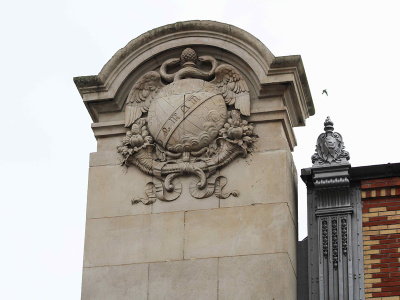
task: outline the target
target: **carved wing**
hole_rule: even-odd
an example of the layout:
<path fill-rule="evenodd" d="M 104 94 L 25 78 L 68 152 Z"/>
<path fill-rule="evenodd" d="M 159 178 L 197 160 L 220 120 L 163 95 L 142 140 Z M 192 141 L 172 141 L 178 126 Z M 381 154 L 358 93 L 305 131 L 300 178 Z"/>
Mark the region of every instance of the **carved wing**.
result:
<path fill-rule="evenodd" d="M 160 74 L 154 71 L 150 71 L 141 77 L 135 84 L 131 90 L 127 98 L 127 104 L 125 110 L 125 127 L 129 127 L 138 119 L 143 115 L 141 114 L 148 111 L 151 101 L 158 92 L 164 85 L 161 81 Z"/>
<path fill-rule="evenodd" d="M 215 75 L 215 79 L 210 82 L 215 84 L 218 88 L 225 100 L 228 105 L 235 105 L 235 108 L 240 110 L 241 114 L 248 116 L 250 115 L 250 101 L 249 90 L 247 85 L 245 81 L 237 70 L 233 66 L 225 64 L 223 64 L 216 68 Z"/>

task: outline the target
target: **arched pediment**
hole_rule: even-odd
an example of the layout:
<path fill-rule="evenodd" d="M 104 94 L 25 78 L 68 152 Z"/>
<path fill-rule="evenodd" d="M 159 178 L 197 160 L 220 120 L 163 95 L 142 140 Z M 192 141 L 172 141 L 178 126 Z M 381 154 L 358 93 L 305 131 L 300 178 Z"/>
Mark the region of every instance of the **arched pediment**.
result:
<path fill-rule="evenodd" d="M 178 57 L 184 48 L 191 47 L 200 55 L 210 55 L 214 57 L 221 63 L 227 63 L 235 66 L 244 77 L 249 87 L 252 101 L 271 93 L 276 90 L 281 90 L 283 86 L 290 86 L 292 98 L 298 98 L 289 107 L 297 116 L 293 118 L 293 126 L 302 125 L 308 116 L 314 114 L 314 109 L 310 92 L 300 56 L 276 57 L 256 38 L 247 32 L 231 25 L 212 21 L 186 21 L 160 27 L 149 31 L 134 39 L 116 53 L 106 64 L 98 75 L 77 77 L 73 79 L 94 122 L 99 122 L 99 114 L 121 112 L 130 89 L 140 76 L 151 70 L 158 70 L 163 62 L 169 58 Z M 274 86 L 270 90 L 268 86 Z"/>

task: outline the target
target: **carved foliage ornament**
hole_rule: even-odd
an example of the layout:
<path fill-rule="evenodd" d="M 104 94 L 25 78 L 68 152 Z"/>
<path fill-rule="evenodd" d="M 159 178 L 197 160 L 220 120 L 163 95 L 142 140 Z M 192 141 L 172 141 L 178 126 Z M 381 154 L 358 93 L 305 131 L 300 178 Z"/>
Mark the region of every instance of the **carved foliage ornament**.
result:
<path fill-rule="evenodd" d="M 333 126 L 334 124 L 328 116 L 324 123 L 324 127 L 325 133 L 320 134 L 317 140 L 316 149 L 316 153 L 313 154 L 311 158 L 313 165 L 320 165 L 336 163 L 336 164 L 345 163 L 350 159 L 349 153 L 343 149 L 345 149 L 342 137 L 339 133 L 333 132 L 334 128 Z"/>
<path fill-rule="evenodd" d="M 257 136 L 253 132 L 254 127 L 242 118 L 250 115 L 250 99 L 248 87 L 241 75 L 233 66 L 225 64 L 218 65 L 216 59 L 210 56 L 197 56 L 194 50 L 187 48 L 182 53 L 181 58 L 169 59 L 162 64 L 159 72 L 151 71 L 145 74 L 135 83 L 128 96 L 125 111 L 125 127 L 131 128 L 117 148 L 123 159 L 123 164 L 127 166 L 134 165 L 147 174 L 153 176 L 153 180 L 145 186 L 146 198 L 134 198 L 132 204 L 140 202 L 151 205 L 157 199 L 168 201 L 176 200 L 181 193 L 182 187 L 178 177 L 184 175 L 195 175 L 199 180 L 190 184 L 189 191 L 194 198 L 205 198 L 214 194 L 220 198 L 226 198 L 231 195 L 237 196 L 239 192 L 222 193 L 222 189 L 226 182 L 226 178 L 217 174 L 217 170 L 228 164 L 239 155 L 245 156 L 254 150 Z M 196 68 L 200 64 L 209 65 L 210 70 L 206 72 Z M 180 65 L 180 70 L 171 75 L 167 70 Z"/>

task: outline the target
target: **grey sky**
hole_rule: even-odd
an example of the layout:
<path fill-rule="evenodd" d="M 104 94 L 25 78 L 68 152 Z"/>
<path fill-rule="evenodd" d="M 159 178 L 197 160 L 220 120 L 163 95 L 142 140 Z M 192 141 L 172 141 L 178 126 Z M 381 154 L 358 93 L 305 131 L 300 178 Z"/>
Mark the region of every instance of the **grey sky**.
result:
<path fill-rule="evenodd" d="M 3 244 L 0 251 L 2 262 L 0 299 L 80 299 L 89 152 L 96 152 L 96 143 L 90 127 L 91 121 L 71 77 L 96 74 L 117 50 L 139 35 L 153 28 L 178 21 L 195 19 L 214 20 L 235 25 L 249 32 L 259 39 L 277 56 L 301 54 L 316 109 L 316 115 L 307 120 L 307 126 L 295 130 L 298 144 L 293 155 L 299 174 L 301 169 L 310 166 L 316 138 L 322 131 L 325 118 L 330 115 L 335 124 L 335 130 L 342 134 L 347 149 L 350 153 L 352 166 L 399 162 L 397 129 L 398 125 L 400 52 L 399 37 L 400 20 L 396 1 L 296 1 L 142 1 L 38 1 L 7 2 L 3 7 L 0 22 L 2 46 L 1 50 L 2 114 L 0 121 L 2 136 L 0 151 L 1 184 L 0 195 L 3 213 L 0 219 L 0 228 Z M 303 183 L 299 181 L 299 195 L 300 239 L 306 235 L 305 205 L 306 193 Z M 328 89 L 329 96 L 321 95 L 323 89 Z"/>

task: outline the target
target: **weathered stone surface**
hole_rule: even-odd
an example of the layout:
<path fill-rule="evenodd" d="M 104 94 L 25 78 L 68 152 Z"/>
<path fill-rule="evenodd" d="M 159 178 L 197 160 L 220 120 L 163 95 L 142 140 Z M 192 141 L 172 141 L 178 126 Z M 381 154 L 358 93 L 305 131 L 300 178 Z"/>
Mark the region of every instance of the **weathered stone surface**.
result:
<path fill-rule="evenodd" d="M 135 265 L 114 266 L 87 268 L 83 268 L 82 296 L 82 300 L 95 299 L 106 299 L 131 300 L 133 299 L 138 300 L 147 299 L 148 285 L 148 264 L 133 264 Z"/>
<path fill-rule="evenodd" d="M 84 267 L 115 265 L 173 260 L 177 260 L 182 259 L 183 255 L 184 221 L 184 212 L 144 215 L 97 219 L 88 219 L 86 225 L 85 251 L 84 258 Z"/>
<path fill-rule="evenodd" d="M 151 213 L 151 206 L 141 205 L 131 205 L 131 198 L 144 195 L 144 189 L 147 182 L 151 181 L 151 177 L 144 174 L 135 168 L 127 168 L 117 165 L 115 166 L 103 166 L 90 168 L 89 173 L 88 198 L 87 209 L 87 218 L 98 218 L 130 215 L 143 214 L 147 214 Z"/>
<path fill-rule="evenodd" d="M 231 197 L 220 200 L 220 207 L 224 207 L 241 206 L 258 203 L 286 203 L 289 207 L 294 220 L 297 219 L 296 207 L 297 197 L 296 191 L 298 186 L 295 180 L 297 175 L 293 164 L 291 153 L 284 150 L 270 151 L 260 153 L 254 153 L 250 155 L 245 159 L 237 159 L 224 169 L 220 173 L 228 178 L 227 184 L 224 191 L 239 190 L 239 197 Z"/>
<path fill-rule="evenodd" d="M 96 152 L 90 154 L 90 161 L 89 163 L 90 167 L 106 166 L 121 165 L 121 156 L 118 152 L 117 154 L 114 148 L 113 150 L 108 151 Z"/>
<path fill-rule="evenodd" d="M 149 283 L 149 300 L 155 299 L 157 300 L 164 299 L 169 300 L 194 299 L 198 300 L 202 299 L 206 300 L 217 299 L 218 283 L 218 259 L 203 259 L 199 260 L 177 261 L 150 264 Z"/>
<path fill-rule="evenodd" d="M 97 137 L 97 150 L 98 152 L 109 151 L 115 151 L 116 149 L 116 144 L 117 146 L 120 142 L 123 136 L 124 135 L 120 134 L 115 136 Z M 126 130 L 125 128 L 124 132 Z"/>
<path fill-rule="evenodd" d="M 218 257 L 242 255 L 287 252 L 295 265 L 296 231 L 286 203 L 278 203 L 276 204 L 269 204 L 217 209 L 186 212 L 185 219 L 185 242 L 184 259 Z"/>
<path fill-rule="evenodd" d="M 256 152 L 262 152 L 272 150 L 290 150 L 286 135 L 284 131 L 283 125 L 282 121 L 275 121 L 269 122 L 257 123 L 255 127 L 255 132 L 259 137 L 257 143 L 257 147 Z"/>
<path fill-rule="evenodd" d="M 283 253 L 276 254 L 254 255 L 249 256 L 227 257 L 219 259 L 219 295 L 218 299 L 223 300 L 243 300 L 247 299 L 258 300 L 272 299 L 279 300 L 296 300 L 296 279 L 294 271 L 287 255 Z"/>

